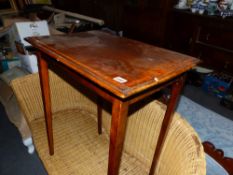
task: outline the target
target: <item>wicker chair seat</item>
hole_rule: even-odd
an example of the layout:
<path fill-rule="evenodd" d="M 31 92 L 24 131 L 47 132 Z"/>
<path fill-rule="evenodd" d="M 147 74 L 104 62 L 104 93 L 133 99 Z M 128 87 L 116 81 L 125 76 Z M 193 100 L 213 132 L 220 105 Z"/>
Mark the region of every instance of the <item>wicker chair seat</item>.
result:
<path fill-rule="evenodd" d="M 105 131 L 102 135 L 98 135 L 96 122 L 93 118 L 93 114 L 87 112 L 79 109 L 73 109 L 75 110 L 63 111 L 55 114 L 55 119 L 53 127 L 54 135 L 55 153 L 53 157 L 48 154 L 48 145 L 46 135 L 45 123 L 43 119 L 33 121 L 31 125 L 32 127 L 34 142 L 38 151 L 39 155 L 43 161 L 44 164 L 49 173 L 55 175 L 68 175 L 73 174 L 82 175 L 103 175 L 107 173 L 108 152 L 109 140 Z M 120 174 L 145 175 L 147 174 L 146 169 L 141 162 L 131 155 L 124 152 L 120 172 Z"/>
<path fill-rule="evenodd" d="M 106 174 L 107 169 L 109 138 L 109 132 L 111 116 L 108 104 L 104 105 L 103 118 L 102 124 L 103 128 L 103 134 L 98 136 L 96 119 L 97 113 L 97 109 L 95 101 L 96 95 L 82 88 L 78 91 L 53 73 L 50 71 L 50 78 L 51 94 L 53 117 L 53 127 L 55 151 L 54 156 L 49 156 L 43 112 L 43 108 L 40 90 L 38 75 L 36 74 L 17 79 L 12 82 L 12 86 L 32 133 L 34 142 L 40 158 L 49 174 L 54 175 L 82 175 L 101 175 Z M 166 106 L 157 101 L 152 101 L 133 105 L 130 109 L 127 126 L 122 159 L 120 167 L 120 175 L 134 175 L 148 174 L 153 155 Z M 174 116 L 155 174 L 160 175 L 204 175 L 206 171 L 205 157 L 202 145 L 198 136 L 191 126 L 176 113 Z M 83 95 L 82 90 L 88 95 Z"/>

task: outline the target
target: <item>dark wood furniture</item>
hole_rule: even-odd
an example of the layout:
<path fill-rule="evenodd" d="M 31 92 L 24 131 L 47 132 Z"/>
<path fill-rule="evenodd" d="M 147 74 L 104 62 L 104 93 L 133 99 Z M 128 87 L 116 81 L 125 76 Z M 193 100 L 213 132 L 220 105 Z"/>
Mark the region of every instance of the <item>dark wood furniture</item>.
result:
<path fill-rule="evenodd" d="M 169 48 L 184 53 L 200 58 L 202 61 L 202 66 L 206 67 L 231 74 L 233 74 L 233 18 L 228 18 L 224 19 L 219 16 L 213 16 L 193 14 L 188 10 L 181 10 L 173 9 L 173 18 L 171 28 L 170 35 L 168 43 Z"/>
<path fill-rule="evenodd" d="M 204 151 L 214 159 L 227 171 L 229 175 L 233 175 L 233 158 L 225 157 L 224 158 L 224 154 L 223 150 L 215 148 L 215 146 L 210 142 L 206 142 L 208 141 L 204 142 L 203 143 Z"/>
<path fill-rule="evenodd" d="M 102 19 L 105 21 L 106 26 L 117 31 L 123 31 L 124 35 L 130 38 L 142 41 L 148 43 L 163 46 L 165 42 L 167 35 L 167 30 L 168 24 L 173 7 L 177 0 L 110 0 L 72 0 L 53 0 L 53 3 L 56 8 L 67 10 L 94 17 Z"/>
<path fill-rule="evenodd" d="M 122 14 L 123 18 L 122 19 L 122 29 L 124 32 L 125 36 L 138 40 L 148 43 L 161 46 L 164 46 L 167 35 L 167 31 L 171 13 L 174 5 L 177 1 L 175 0 L 129 0 L 124 3 Z"/>
<path fill-rule="evenodd" d="M 104 99 L 112 103 L 112 116 L 110 136 L 109 158 L 108 171 L 108 175 L 114 175 L 118 174 L 119 165 L 122 151 L 126 127 L 128 110 L 130 105 L 141 100 L 170 85 L 172 86 L 171 93 L 171 97 L 162 124 L 160 136 L 159 136 L 150 173 L 152 175 L 154 171 L 166 137 L 168 128 L 184 81 L 184 73 L 196 65 L 199 61 L 192 57 L 149 45 L 136 41 L 124 38 L 114 36 L 101 32 L 94 31 L 90 32 L 85 32 L 74 35 L 67 35 L 44 37 L 30 37 L 26 40 L 38 49 L 37 57 L 38 55 L 39 70 L 46 122 L 49 145 L 50 155 L 54 154 L 52 127 L 52 117 L 49 85 L 48 72 L 49 67 L 66 79 L 71 78 L 77 82 L 96 92 L 100 98 Z M 101 102 L 98 105 L 98 130 L 101 134 Z"/>
<path fill-rule="evenodd" d="M 54 7 L 60 9 L 74 12 L 92 17 L 98 18 L 104 20 L 106 25 L 112 27 L 110 28 L 118 29 L 119 24 L 119 20 L 121 17 L 119 13 L 120 8 L 122 3 L 122 1 L 116 0 L 110 0 L 112 1 L 106 0 L 65 0 L 67 1 L 61 0 L 52 0 Z"/>

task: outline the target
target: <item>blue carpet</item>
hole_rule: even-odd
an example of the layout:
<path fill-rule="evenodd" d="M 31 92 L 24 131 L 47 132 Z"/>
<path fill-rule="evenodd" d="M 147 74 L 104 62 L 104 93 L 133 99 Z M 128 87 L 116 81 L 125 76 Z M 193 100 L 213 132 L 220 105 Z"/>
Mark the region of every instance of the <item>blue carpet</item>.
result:
<path fill-rule="evenodd" d="M 202 141 L 202 142 L 207 141 L 209 141 L 213 143 L 216 147 L 217 148 L 222 149 L 224 152 L 226 157 L 233 157 L 233 121 L 218 114 L 196 103 L 188 98 L 184 96 L 181 96 L 177 109 L 177 113 L 178 111 L 193 127 L 199 135 Z M 218 172 L 218 170 L 210 159 L 207 159 L 207 175 L 222 175 L 223 173 Z"/>

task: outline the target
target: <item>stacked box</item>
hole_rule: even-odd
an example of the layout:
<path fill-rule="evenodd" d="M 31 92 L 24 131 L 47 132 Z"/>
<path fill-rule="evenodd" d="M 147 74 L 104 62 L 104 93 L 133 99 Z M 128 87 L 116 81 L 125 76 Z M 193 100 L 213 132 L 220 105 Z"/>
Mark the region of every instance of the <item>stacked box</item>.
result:
<path fill-rule="evenodd" d="M 31 45 L 31 44 L 24 40 L 25 37 L 34 36 L 49 36 L 50 34 L 48 26 L 47 21 L 43 20 L 42 21 L 38 21 L 20 22 L 16 22 L 13 26 L 11 30 L 11 44 L 13 45 L 12 48 L 14 48 L 15 46 L 15 50 L 17 50 L 17 57 L 18 55 L 21 61 L 21 66 L 27 70 L 32 73 L 34 73 L 38 72 L 37 60 L 36 55 L 26 50 L 32 46 Z M 21 53 L 16 47 L 15 42 L 21 44 L 24 51 L 25 49 L 25 53 Z"/>
<path fill-rule="evenodd" d="M 227 90 L 228 90 L 232 83 L 233 79 L 233 77 L 224 73 L 221 73 L 216 72 L 209 74 L 206 76 L 205 76 L 203 85 L 202 86 L 203 90 L 206 92 L 214 95 L 221 98 L 225 96 Z"/>

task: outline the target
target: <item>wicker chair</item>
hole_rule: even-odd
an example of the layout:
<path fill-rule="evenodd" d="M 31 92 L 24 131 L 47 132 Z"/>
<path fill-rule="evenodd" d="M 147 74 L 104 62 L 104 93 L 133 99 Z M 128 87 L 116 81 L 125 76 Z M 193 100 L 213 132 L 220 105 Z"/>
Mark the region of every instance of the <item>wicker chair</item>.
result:
<path fill-rule="evenodd" d="M 53 117 L 53 123 L 55 154 L 52 156 L 49 155 L 46 134 L 41 94 L 38 76 L 38 74 L 34 74 L 19 78 L 12 81 L 12 86 L 21 108 L 25 116 L 33 136 L 33 140 L 39 155 L 48 173 L 52 175 L 78 175 L 82 174 L 87 175 L 106 175 L 107 169 L 109 138 L 109 132 L 111 116 L 109 110 L 112 104 L 104 103 L 103 118 L 102 122 L 103 130 L 102 135 L 98 135 L 96 117 L 97 116 L 96 97 L 94 93 L 88 91 L 80 86 L 78 91 L 73 87 L 60 78 L 55 73 L 50 72 L 50 82 Z M 124 175 L 143 175 L 148 174 L 156 144 L 160 127 L 166 106 L 157 101 L 146 101 L 133 105 L 130 109 L 123 152 L 119 174 Z M 198 136 L 191 126 L 176 113 L 174 116 L 159 162 L 158 167 L 155 174 L 162 175 L 204 175 L 206 171 L 205 157 L 202 145 Z"/>

